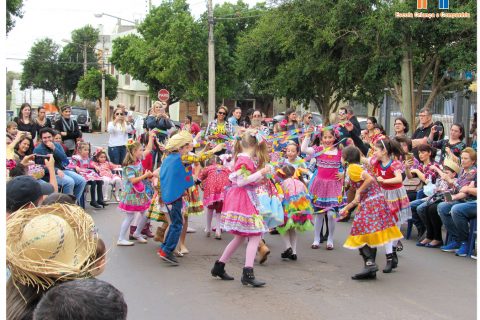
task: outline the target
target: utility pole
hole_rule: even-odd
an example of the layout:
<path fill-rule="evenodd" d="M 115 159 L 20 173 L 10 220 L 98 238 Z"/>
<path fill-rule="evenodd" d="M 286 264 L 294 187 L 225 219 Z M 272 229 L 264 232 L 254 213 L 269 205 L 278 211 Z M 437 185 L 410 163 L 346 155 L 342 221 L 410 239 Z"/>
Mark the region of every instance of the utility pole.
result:
<path fill-rule="evenodd" d="M 214 117 L 215 113 L 215 66 L 214 43 L 214 26 L 213 9 L 212 0 L 208 0 L 208 18 L 209 26 L 208 49 L 208 121 L 212 121 Z"/>
<path fill-rule="evenodd" d="M 84 76 L 85 76 L 87 72 L 87 44 L 86 41 L 83 45 L 83 54 L 84 62 L 83 61 Z"/>
<path fill-rule="evenodd" d="M 107 107 L 104 105 L 106 104 L 105 97 L 105 37 L 106 36 L 102 35 L 102 71 L 101 92 L 102 96 L 101 99 L 101 112 L 102 116 L 101 123 L 101 132 L 106 132 L 107 114 Z"/>

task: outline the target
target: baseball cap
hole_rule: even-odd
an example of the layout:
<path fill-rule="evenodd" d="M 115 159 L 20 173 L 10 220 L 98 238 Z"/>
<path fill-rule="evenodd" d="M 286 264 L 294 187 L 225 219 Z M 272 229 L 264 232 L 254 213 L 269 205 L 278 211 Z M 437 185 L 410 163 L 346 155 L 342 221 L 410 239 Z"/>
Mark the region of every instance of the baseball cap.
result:
<path fill-rule="evenodd" d="M 37 180 L 30 176 L 25 175 L 16 177 L 8 182 L 6 186 L 7 207 L 7 211 L 12 213 L 16 211 L 25 205 L 31 202 L 36 203 L 41 196 L 52 194 L 54 190 L 52 185 L 48 183 L 41 183 L 37 181 Z"/>

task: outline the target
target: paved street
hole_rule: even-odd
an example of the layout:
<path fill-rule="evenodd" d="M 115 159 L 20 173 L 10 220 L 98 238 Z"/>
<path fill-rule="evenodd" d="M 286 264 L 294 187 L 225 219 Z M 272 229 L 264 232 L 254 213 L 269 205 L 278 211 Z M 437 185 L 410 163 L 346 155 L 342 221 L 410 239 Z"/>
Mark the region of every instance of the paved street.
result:
<path fill-rule="evenodd" d="M 337 223 L 335 238 L 335 250 L 327 251 L 323 245 L 319 250 L 311 250 L 312 233 L 300 234 L 298 246 L 299 261 L 282 261 L 279 254 L 285 249 L 279 235 L 266 235 L 266 241 L 272 252 L 265 266 L 255 266 L 256 277 L 268 283 L 264 288 L 255 289 L 243 286 L 240 282 L 245 252 L 245 246 L 238 250 L 226 268 L 229 274 L 235 277 L 235 281 L 223 281 L 213 278 L 210 274 L 211 267 L 231 238 L 227 233 L 220 242 L 203 234 L 204 216 L 192 218 L 191 224 L 198 232 L 187 235 L 187 246 L 191 253 L 179 259 L 180 265 L 176 267 L 170 266 L 159 259 L 156 254 L 157 243 L 150 240 L 148 244 L 137 244 L 133 247 L 116 247 L 115 244 L 123 216 L 113 203 L 107 209 L 93 210 L 87 203 L 87 211 L 92 214 L 101 235 L 109 249 L 106 272 L 99 278 L 110 282 L 124 293 L 129 309 L 129 319 L 356 319 L 476 319 L 476 260 L 463 258 L 434 249 L 416 247 L 413 240 L 403 241 L 405 249 L 399 255 L 399 268 L 389 275 L 379 272 L 375 281 L 359 282 L 351 280 L 349 276 L 361 270 L 362 260 L 358 252 L 341 248 L 350 227 L 350 223 Z M 106 135 L 85 135 L 85 139 L 95 146 L 105 144 Z M 380 249 L 376 260 L 381 269 L 385 263 L 384 250 Z"/>

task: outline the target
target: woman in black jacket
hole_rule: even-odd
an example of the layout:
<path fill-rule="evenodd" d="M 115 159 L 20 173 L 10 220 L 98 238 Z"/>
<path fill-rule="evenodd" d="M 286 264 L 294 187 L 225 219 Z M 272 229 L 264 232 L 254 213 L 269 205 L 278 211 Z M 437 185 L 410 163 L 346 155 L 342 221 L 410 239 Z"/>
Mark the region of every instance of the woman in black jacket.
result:
<path fill-rule="evenodd" d="M 68 150 L 67 154 L 68 158 L 72 156 L 75 150 L 76 146 L 76 139 L 81 137 L 81 133 L 79 129 L 78 125 L 76 121 L 71 119 L 71 106 L 66 105 L 61 108 L 62 117 L 55 123 L 55 129 L 60 132 L 63 142 L 66 146 Z"/>

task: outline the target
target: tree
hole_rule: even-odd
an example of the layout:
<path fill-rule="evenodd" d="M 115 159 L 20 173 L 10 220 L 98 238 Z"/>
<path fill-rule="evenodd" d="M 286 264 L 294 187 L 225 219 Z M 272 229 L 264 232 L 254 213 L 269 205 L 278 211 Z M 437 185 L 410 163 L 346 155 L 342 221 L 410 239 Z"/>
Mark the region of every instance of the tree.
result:
<path fill-rule="evenodd" d="M 76 90 L 79 80 L 84 74 L 84 48 L 86 49 L 87 59 L 87 70 L 93 68 L 97 69 L 98 67 L 97 58 L 95 54 L 95 47 L 99 40 L 99 30 L 87 25 L 81 28 L 73 30 L 71 34 L 72 42 L 66 45 L 59 56 L 59 60 L 61 69 L 61 79 L 62 91 L 65 102 L 69 101 L 74 102 L 76 98 Z"/>
<path fill-rule="evenodd" d="M 6 3 L 6 32 L 7 34 L 12 30 L 15 25 L 14 17 L 22 18 L 23 17 L 23 13 L 21 10 L 23 6 L 23 0 L 7 0 Z"/>
<path fill-rule="evenodd" d="M 111 61 L 117 69 L 124 73 L 128 73 L 134 78 L 148 84 L 151 95 L 155 97 L 158 90 L 165 87 L 170 91 L 173 101 L 180 99 L 189 100 L 198 102 L 202 110 L 206 111 L 208 92 L 208 75 L 207 52 L 208 26 L 205 14 L 199 21 L 195 21 L 190 12 L 189 7 L 185 0 L 164 1 L 160 6 L 153 9 L 138 28 L 139 35 L 129 35 L 114 40 Z M 244 81 L 238 77 L 235 71 L 235 53 L 239 35 L 255 24 L 255 19 L 220 19 L 216 21 L 215 30 L 216 89 L 218 101 L 222 98 L 230 98 L 245 94 L 246 88 Z M 250 11 L 245 3 L 240 1 L 236 4 L 226 4 L 214 7 L 215 16 L 223 17 L 240 12 L 247 16 Z M 258 12 L 265 5 L 257 5 L 251 12 Z M 203 112 L 204 120 L 208 117 L 207 112 Z"/>
<path fill-rule="evenodd" d="M 97 100 L 102 107 L 101 99 L 102 95 L 101 89 L 102 77 L 102 71 L 94 69 L 90 69 L 85 76 L 82 77 L 78 84 L 77 90 L 80 96 L 84 99 L 93 100 L 93 101 Z M 110 100 L 114 100 L 117 95 L 117 91 L 118 83 L 116 79 L 112 76 L 108 74 L 105 74 L 105 96 Z"/>
<path fill-rule="evenodd" d="M 58 106 L 59 92 L 59 88 L 61 87 L 60 74 L 60 68 L 58 62 L 59 46 L 50 39 L 49 38 L 45 38 L 34 43 L 27 58 L 23 63 L 23 71 L 21 79 L 21 88 L 22 90 L 28 87 L 38 88 L 46 90 L 51 92 L 54 98 L 54 104 Z"/>
<path fill-rule="evenodd" d="M 401 19 L 395 18 L 395 12 L 415 12 L 415 3 L 398 1 L 388 2 L 379 1 L 368 28 L 364 29 L 364 38 L 372 49 L 372 53 L 369 64 L 369 72 L 378 83 L 389 89 L 392 96 L 399 104 L 403 113 L 411 115 L 410 122 L 415 124 L 415 115 L 418 108 L 432 105 L 436 97 L 449 91 L 461 91 L 470 81 L 461 77 L 462 72 L 476 70 L 476 2 L 472 0 L 456 1 L 454 6 L 447 12 L 468 12 L 473 16 L 469 19 L 448 19 L 444 18 L 422 19 Z M 404 79 L 403 88 L 402 83 L 401 71 L 407 68 L 411 68 L 410 79 Z M 420 105 L 423 90 L 431 90 L 424 105 Z M 439 13 L 436 2 L 430 2 L 428 12 Z M 407 87 L 411 87 L 410 92 L 404 92 Z M 405 86 L 405 81 L 410 82 L 410 86 Z M 405 101 L 409 96 L 411 101 Z M 405 65 L 406 60 L 411 63 Z"/>
<path fill-rule="evenodd" d="M 280 97 L 305 101 L 314 100 L 324 118 L 324 122 L 328 124 L 330 112 L 336 109 L 341 101 L 353 95 L 366 69 L 368 55 L 358 53 L 367 51 L 359 33 L 365 21 L 373 9 L 370 1 L 363 0 L 355 1 L 342 0 L 338 1 L 293 0 L 285 2 L 263 16 L 256 27 L 242 38 L 239 45 L 237 65 L 240 73 L 244 74 L 254 93 L 265 93 Z"/>

